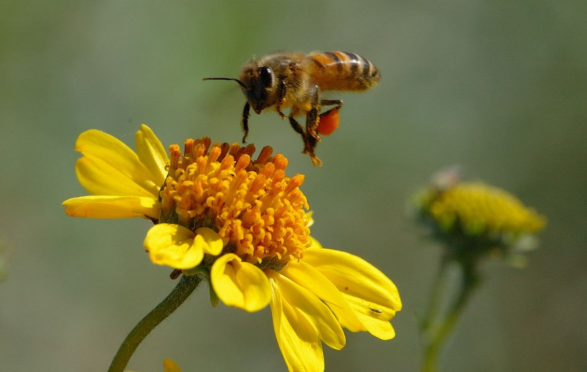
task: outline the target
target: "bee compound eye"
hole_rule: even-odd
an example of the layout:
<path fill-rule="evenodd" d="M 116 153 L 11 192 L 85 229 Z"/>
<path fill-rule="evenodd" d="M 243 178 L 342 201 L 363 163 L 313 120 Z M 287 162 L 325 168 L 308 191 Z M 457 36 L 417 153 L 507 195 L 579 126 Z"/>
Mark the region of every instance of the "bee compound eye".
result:
<path fill-rule="evenodd" d="M 271 87 L 272 85 L 273 76 L 273 72 L 271 68 L 267 66 L 263 66 L 259 68 L 259 75 L 262 83 L 264 87 Z"/>

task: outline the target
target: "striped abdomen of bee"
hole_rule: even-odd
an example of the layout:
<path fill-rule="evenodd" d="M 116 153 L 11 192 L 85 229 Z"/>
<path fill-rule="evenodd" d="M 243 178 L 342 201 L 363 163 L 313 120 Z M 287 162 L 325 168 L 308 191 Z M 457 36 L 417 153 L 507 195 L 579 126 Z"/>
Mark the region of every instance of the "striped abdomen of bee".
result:
<path fill-rule="evenodd" d="M 347 91 L 363 91 L 373 87 L 380 81 L 380 74 L 377 68 L 368 60 L 356 54 L 336 51 L 337 52 L 318 52 L 308 54 L 304 60 L 303 65 L 303 69 L 307 71 L 311 77 L 312 82 L 319 86 L 322 91 L 332 90 Z"/>

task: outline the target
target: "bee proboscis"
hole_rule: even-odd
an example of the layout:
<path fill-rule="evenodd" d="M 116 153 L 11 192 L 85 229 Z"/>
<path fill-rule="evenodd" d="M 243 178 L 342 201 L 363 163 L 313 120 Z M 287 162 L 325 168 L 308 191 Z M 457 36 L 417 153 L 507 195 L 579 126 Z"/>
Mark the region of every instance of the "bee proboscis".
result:
<path fill-rule="evenodd" d="M 370 61 L 356 54 L 336 51 L 337 52 L 314 52 L 306 55 L 298 53 L 277 53 L 249 61 L 242 67 L 239 78 L 211 77 L 203 80 L 235 80 L 241 87 L 247 99 L 243 110 L 241 123 L 244 133 L 242 141 L 245 142 L 249 132 L 248 120 L 251 106 L 257 115 L 267 108 L 274 108 L 283 120 L 287 117 L 281 110 L 291 108 L 288 118 L 293 129 L 300 134 L 304 142 L 304 153 L 309 154 L 314 165 L 323 165 L 315 153 L 315 147 L 320 140 L 319 134 L 328 135 L 338 127 L 338 111 L 342 106 L 343 100 L 321 99 L 321 91 L 365 91 L 376 85 L 380 80 L 379 71 Z M 294 116 L 306 115 L 306 125 L 305 132 Z M 321 113 L 321 108 L 333 106 L 329 110 Z M 318 126 L 322 118 L 324 122 L 322 128 Z"/>

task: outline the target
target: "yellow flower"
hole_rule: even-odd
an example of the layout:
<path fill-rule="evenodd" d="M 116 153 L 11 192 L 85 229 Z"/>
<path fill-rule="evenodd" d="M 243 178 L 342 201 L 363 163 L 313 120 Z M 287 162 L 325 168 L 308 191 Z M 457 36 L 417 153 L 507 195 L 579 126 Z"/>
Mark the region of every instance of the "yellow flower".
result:
<path fill-rule="evenodd" d="M 185 140 L 183 153 L 177 145 L 170 146 L 169 163 L 152 161 L 148 171 L 155 168 L 161 182 L 157 184 L 147 171 L 141 179 L 134 172 L 133 183 L 151 185 L 149 195 L 131 194 L 151 201 L 149 210 L 136 210 L 137 203 L 123 206 L 137 216 L 144 216 L 157 222 L 147 233 L 144 244 L 153 263 L 169 266 L 186 275 L 201 275 L 210 281 L 213 305 L 217 297 L 227 305 L 253 312 L 270 305 L 277 341 L 290 371 L 324 371 L 322 342 L 335 349 L 341 349 L 346 342 L 342 327 L 354 332 L 367 331 L 381 339 L 391 339 L 396 335 L 389 321 L 402 306 L 396 286 L 382 272 L 360 258 L 350 254 L 321 247 L 310 235 L 309 225 L 313 222 L 306 198 L 299 188 L 305 180 L 303 175 L 287 176 L 285 170 L 289 161 L 281 154 L 272 155 L 271 147 L 264 147 L 257 158 L 253 161 L 254 146 L 241 147 L 237 144 L 211 144 L 209 137 L 198 140 Z M 79 210 L 94 210 L 88 217 L 108 217 L 103 204 L 98 214 L 94 204 L 83 204 L 87 199 L 75 204 Z M 146 164 L 139 152 L 139 161 L 132 164 Z M 100 158 L 100 151 L 95 151 L 91 156 Z M 131 156 L 128 151 L 118 151 L 124 156 Z M 97 190 L 88 186 L 82 182 L 91 193 Z M 161 145 L 151 145 L 151 149 L 161 149 Z M 163 176 L 162 169 L 167 169 L 167 177 Z M 123 160 L 110 159 L 113 164 Z M 98 176 L 91 180 L 100 183 Z M 72 202 L 66 201 L 68 209 Z M 156 159 L 165 159 L 159 154 Z"/>
<path fill-rule="evenodd" d="M 457 254 L 470 255 L 479 255 L 487 253 L 501 253 L 506 256 L 516 254 L 518 250 L 526 250 L 535 244 L 533 235 L 544 228 L 547 220 L 532 209 L 525 206 L 514 196 L 500 189 L 478 182 L 460 182 L 456 176 L 451 178 L 449 182 L 436 182 L 433 186 L 419 193 L 415 199 L 415 205 L 421 221 L 431 228 L 431 232 L 434 237 L 447 243 Z M 441 178 L 445 181 L 445 174 L 440 174 Z"/>
<path fill-rule="evenodd" d="M 290 371 L 322 371 L 324 367 L 322 342 L 335 349 L 341 349 L 346 342 L 342 327 L 355 331 L 368 331 L 382 339 L 392 339 L 395 334 L 389 321 L 401 307 L 399 295 L 393 283 L 376 268 L 359 258 L 350 254 L 322 248 L 309 235 L 309 226 L 312 221 L 306 198 L 299 188 L 305 179 L 300 174 L 291 178 L 286 176 L 287 159 L 279 154 L 272 156 L 272 149 L 266 146 L 255 161 L 250 158 L 255 150 L 253 146 L 242 148 L 237 145 L 210 145 L 210 139 L 185 141 L 183 156 L 178 146 L 171 146 L 169 175 L 160 193 L 162 209 L 159 224 L 152 227 L 144 240 L 153 262 L 183 270 L 187 275 L 203 273 L 208 276 L 215 294 L 227 305 L 255 312 L 270 304 L 277 341 Z"/>
<path fill-rule="evenodd" d="M 508 232 L 513 234 L 534 233 L 542 229 L 545 224 L 545 218 L 537 213 L 532 209 L 526 207 L 514 196 L 500 189 L 477 182 L 475 183 L 460 183 L 441 191 L 431 190 L 425 195 L 427 212 L 446 230 L 460 228 L 470 235 L 476 235 Z"/>

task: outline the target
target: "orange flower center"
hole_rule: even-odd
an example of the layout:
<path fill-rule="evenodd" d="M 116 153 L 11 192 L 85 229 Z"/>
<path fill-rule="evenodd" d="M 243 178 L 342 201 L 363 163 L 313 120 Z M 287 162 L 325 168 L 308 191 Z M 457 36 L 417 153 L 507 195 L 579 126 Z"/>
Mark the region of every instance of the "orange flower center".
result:
<path fill-rule="evenodd" d="M 186 139 L 183 156 L 178 145 L 170 146 L 170 163 L 168 176 L 160 192 L 162 208 L 160 222 L 177 223 L 193 230 L 202 227 L 209 227 L 216 231 L 223 240 L 225 251 L 235 253 L 245 261 L 264 267 L 268 265 L 279 268 L 292 259 L 300 259 L 305 249 L 311 244 L 308 225 L 309 219 L 307 199 L 298 187 L 304 182 L 304 175 L 296 175 L 290 178 L 285 175 L 288 160 L 281 154 L 272 155 L 272 147 L 264 147 L 255 161 L 250 160 L 255 151 L 255 146 L 241 147 L 237 144 L 215 144 L 210 148 L 211 140 L 206 137 L 199 140 Z"/>

